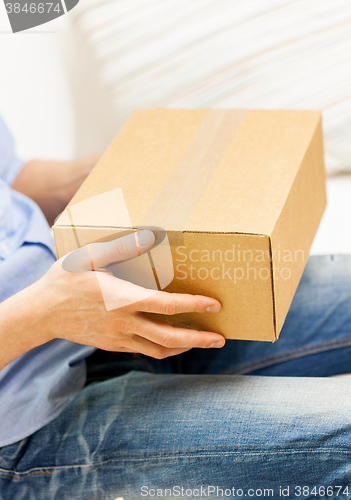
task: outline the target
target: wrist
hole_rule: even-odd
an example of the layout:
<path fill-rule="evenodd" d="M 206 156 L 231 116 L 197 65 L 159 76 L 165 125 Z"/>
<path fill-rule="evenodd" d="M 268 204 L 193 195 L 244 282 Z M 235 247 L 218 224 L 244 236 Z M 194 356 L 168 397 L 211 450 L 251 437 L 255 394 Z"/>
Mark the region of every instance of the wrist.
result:
<path fill-rule="evenodd" d="M 46 343 L 52 339 L 47 332 L 41 323 L 42 311 L 41 294 L 37 282 L 11 297 L 0 304 L 0 343 L 1 347 L 0 356 L 0 370 L 21 355 L 30 350 Z"/>

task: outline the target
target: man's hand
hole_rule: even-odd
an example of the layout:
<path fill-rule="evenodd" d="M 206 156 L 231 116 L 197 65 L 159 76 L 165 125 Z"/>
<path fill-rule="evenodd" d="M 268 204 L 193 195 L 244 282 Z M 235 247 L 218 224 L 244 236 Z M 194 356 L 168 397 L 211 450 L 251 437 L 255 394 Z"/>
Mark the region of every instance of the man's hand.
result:
<path fill-rule="evenodd" d="M 223 347 L 225 340 L 221 335 L 211 332 L 198 331 L 173 327 L 163 322 L 150 317 L 147 313 L 160 313 L 170 315 L 186 312 L 212 313 L 220 310 L 220 304 L 217 300 L 203 296 L 170 293 L 147 290 L 108 274 L 104 268 L 110 263 L 132 258 L 150 249 L 155 241 L 152 231 L 144 230 L 107 243 L 99 243 L 100 247 L 94 250 L 94 271 L 92 271 L 91 258 L 88 247 L 84 247 L 57 261 L 39 281 L 6 301 L 0 305 L 0 331 L 6 332 L 0 340 L 0 369 L 16 357 L 28 350 L 56 338 L 60 338 L 110 351 L 135 352 L 158 358 L 163 358 L 184 352 L 194 347 Z M 99 283 L 98 273 L 102 279 L 108 279 L 116 298 L 116 309 L 107 312 Z M 66 271 L 62 261 L 66 258 L 70 260 L 77 272 Z M 74 258 L 80 253 L 79 259 Z"/>
<path fill-rule="evenodd" d="M 62 212 L 98 160 L 101 155 L 93 155 L 82 159 L 69 162 L 59 162 L 34 160 L 25 164 L 14 183 L 12 188 L 26 195 L 31 198 L 40 206 L 50 225 L 54 223 L 55 218 Z"/>

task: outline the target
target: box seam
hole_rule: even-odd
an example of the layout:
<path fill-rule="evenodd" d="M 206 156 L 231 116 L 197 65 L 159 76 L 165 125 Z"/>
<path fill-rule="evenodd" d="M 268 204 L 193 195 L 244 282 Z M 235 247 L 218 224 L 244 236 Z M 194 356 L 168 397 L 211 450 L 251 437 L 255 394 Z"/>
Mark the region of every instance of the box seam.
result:
<path fill-rule="evenodd" d="M 271 285 L 272 298 L 273 312 L 273 322 L 274 334 L 274 338 L 273 342 L 275 342 L 278 338 L 277 334 L 277 330 L 276 323 L 277 325 L 276 316 L 276 305 L 275 296 L 274 285 L 273 264 L 272 245 L 271 238 L 272 237 L 268 236 L 269 244 L 270 264 Z"/>
<path fill-rule="evenodd" d="M 233 234 L 252 235 L 268 237 L 270 238 L 270 235 L 263 233 L 250 232 L 232 231 L 210 231 L 202 230 L 198 231 L 192 230 L 178 231 L 166 230 L 167 233 L 179 233 L 186 234 L 184 233 L 195 234 L 199 233 L 204 234 Z M 134 229 L 138 229 L 138 226 L 132 227 L 124 227 L 108 226 L 74 225 L 75 226 L 67 225 L 59 225 L 54 227 L 57 229 L 70 229 L 74 228 L 83 229 L 85 228 L 90 229 L 119 229 L 123 230 Z M 143 227 L 142 229 L 147 229 L 147 227 Z"/>

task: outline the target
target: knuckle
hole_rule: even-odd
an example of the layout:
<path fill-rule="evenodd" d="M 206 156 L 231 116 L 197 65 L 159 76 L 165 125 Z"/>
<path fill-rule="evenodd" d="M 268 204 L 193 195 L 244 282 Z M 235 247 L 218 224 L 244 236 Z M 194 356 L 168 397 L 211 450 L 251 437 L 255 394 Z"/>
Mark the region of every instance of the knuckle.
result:
<path fill-rule="evenodd" d="M 174 345 L 174 337 L 172 335 L 168 334 L 168 336 L 167 334 L 163 340 L 162 345 L 167 348 L 173 347 Z"/>
<path fill-rule="evenodd" d="M 209 344 L 209 341 L 205 338 L 201 338 L 194 342 L 195 346 L 201 348 L 208 348 Z"/>
<path fill-rule="evenodd" d="M 178 307 L 176 301 L 172 298 L 171 297 L 165 302 L 164 307 L 164 313 L 167 315 L 172 315 L 177 313 L 178 311 Z"/>
<path fill-rule="evenodd" d="M 122 238 L 120 238 L 120 239 L 116 241 L 116 247 L 117 253 L 121 256 L 125 258 L 129 256 L 129 248 L 126 241 Z"/>
<path fill-rule="evenodd" d="M 163 359 L 167 357 L 167 354 L 165 350 L 161 348 L 157 348 L 150 356 L 156 359 Z"/>
<path fill-rule="evenodd" d="M 196 312 L 202 312 L 203 308 L 203 305 L 199 298 L 196 295 L 195 297 L 191 297 L 192 302 L 193 306 L 193 311 Z"/>
<path fill-rule="evenodd" d="M 115 323 L 115 327 L 116 331 L 120 332 L 121 333 L 128 333 L 130 330 L 130 326 L 128 322 L 120 320 Z"/>

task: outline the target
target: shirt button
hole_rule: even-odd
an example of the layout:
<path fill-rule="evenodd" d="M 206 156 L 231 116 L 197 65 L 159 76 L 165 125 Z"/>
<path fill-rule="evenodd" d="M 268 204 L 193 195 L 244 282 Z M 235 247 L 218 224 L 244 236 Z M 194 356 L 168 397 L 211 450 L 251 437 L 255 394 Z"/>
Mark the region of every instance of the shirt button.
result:
<path fill-rule="evenodd" d="M 6 244 L 4 242 L 0 242 L 0 247 L 3 251 L 3 252 L 7 253 L 8 251 Z"/>

